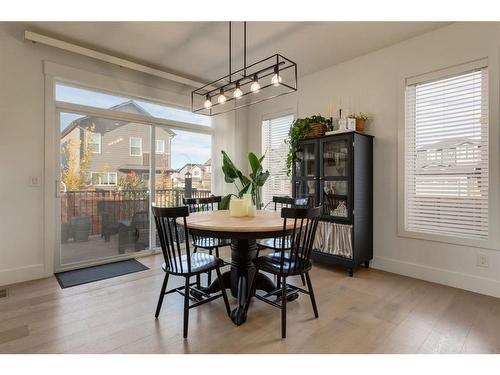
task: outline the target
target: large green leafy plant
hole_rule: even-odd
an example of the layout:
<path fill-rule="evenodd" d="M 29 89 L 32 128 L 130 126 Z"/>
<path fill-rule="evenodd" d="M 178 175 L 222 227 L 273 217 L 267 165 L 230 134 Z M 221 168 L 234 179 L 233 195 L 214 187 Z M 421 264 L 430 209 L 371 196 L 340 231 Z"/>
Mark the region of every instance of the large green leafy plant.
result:
<path fill-rule="evenodd" d="M 224 173 L 226 183 L 232 183 L 236 187 L 238 194 L 230 194 L 224 197 L 220 205 L 220 209 L 228 209 L 231 196 L 242 198 L 244 193 L 248 193 L 252 194 L 253 201 L 258 209 L 262 208 L 261 189 L 263 187 L 269 176 L 269 171 L 264 171 L 263 169 L 262 162 L 265 156 L 265 154 L 259 158 L 251 151 L 248 155 L 248 159 L 250 166 L 251 172 L 247 178 L 234 164 L 225 151 L 222 151 L 223 159 L 223 164 L 222 169 Z"/>
<path fill-rule="evenodd" d="M 314 116 L 303 118 L 297 118 L 293 123 L 290 128 L 288 135 L 288 139 L 285 140 L 289 147 L 286 163 L 287 171 L 287 175 L 290 176 L 294 164 L 300 162 L 300 160 L 297 154 L 300 150 L 299 141 L 306 138 L 309 134 L 311 130 L 310 125 L 314 123 L 323 123 L 331 126 L 331 120 L 329 120 L 320 115 L 312 115 Z"/>

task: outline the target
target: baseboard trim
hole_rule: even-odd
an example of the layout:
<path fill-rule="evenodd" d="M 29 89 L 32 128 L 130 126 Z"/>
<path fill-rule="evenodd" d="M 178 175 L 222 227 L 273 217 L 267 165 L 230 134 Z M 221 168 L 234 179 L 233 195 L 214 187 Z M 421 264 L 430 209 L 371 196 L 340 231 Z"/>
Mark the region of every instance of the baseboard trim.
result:
<path fill-rule="evenodd" d="M 500 281 L 468 274 L 457 272 L 435 267 L 383 257 L 375 256 L 372 262 L 372 267 L 376 269 L 437 283 L 462 289 L 482 294 L 500 298 Z"/>
<path fill-rule="evenodd" d="M 47 276 L 45 270 L 45 266 L 42 264 L 35 264 L 26 266 L 8 269 L 4 270 L 0 270 L 0 286 L 3 286 L 21 282 L 43 278 Z"/>

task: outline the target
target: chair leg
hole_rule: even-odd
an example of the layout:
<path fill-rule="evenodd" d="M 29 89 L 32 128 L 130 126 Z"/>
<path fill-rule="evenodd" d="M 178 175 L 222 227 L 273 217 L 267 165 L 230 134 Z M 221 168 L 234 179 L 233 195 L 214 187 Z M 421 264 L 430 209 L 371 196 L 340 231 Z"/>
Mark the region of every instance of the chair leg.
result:
<path fill-rule="evenodd" d="M 306 286 L 306 281 L 304 275 L 305 274 L 300 274 L 301 279 L 302 281 L 302 285 L 305 286 Z"/>
<path fill-rule="evenodd" d="M 286 313 L 287 307 L 286 286 L 286 278 L 287 277 L 283 276 L 282 287 L 282 293 L 281 300 L 282 304 L 281 309 L 281 316 L 282 334 L 282 338 L 286 338 Z"/>
<path fill-rule="evenodd" d="M 316 303 L 312 286 L 311 280 L 308 272 L 306 272 L 305 277 L 306 277 L 307 285 L 314 313 L 316 319 L 317 318 L 319 317 Z"/>
<path fill-rule="evenodd" d="M 200 274 L 197 274 L 196 277 L 196 287 L 199 288 L 201 287 L 201 281 Z"/>
<path fill-rule="evenodd" d="M 226 291 L 225 286 L 223 283 L 222 276 L 219 268 L 216 268 L 216 271 L 219 284 L 223 298 L 226 309 L 228 315 L 229 317 L 231 313 L 228 299 Z"/>
<path fill-rule="evenodd" d="M 188 334 L 188 330 L 189 312 L 189 277 L 186 277 L 185 284 L 185 288 L 184 295 L 185 293 L 184 304 L 184 313 L 183 332 L 183 338 L 187 338 Z"/>
<path fill-rule="evenodd" d="M 155 314 L 155 318 L 158 318 L 161 308 L 165 294 L 165 291 L 167 286 L 169 275 L 170 274 L 166 273 L 164 279 L 161 290 Z"/>
<path fill-rule="evenodd" d="M 196 287 L 199 288 L 201 287 L 201 279 L 199 274 L 197 274 L 196 277 Z M 197 252 L 197 246 L 194 246 L 193 250 L 193 254 Z"/>

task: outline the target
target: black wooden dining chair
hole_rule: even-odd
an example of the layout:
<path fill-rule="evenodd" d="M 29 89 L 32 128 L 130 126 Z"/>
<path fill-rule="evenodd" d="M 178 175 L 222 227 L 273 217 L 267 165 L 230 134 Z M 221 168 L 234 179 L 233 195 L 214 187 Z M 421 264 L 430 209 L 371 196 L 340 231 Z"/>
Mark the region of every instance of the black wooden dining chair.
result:
<path fill-rule="evenodd" d="M 255 259 L 256 274 L 261 271 L 272 274 L 277 276 L 281 283 L 276 289 L 261 296 L 254 291 L 256 277 L 254 277 L 246 306 L 247 311 L 253 294 L 258 299 L 281 309 L 282 331 L 282 338 L 286 338 L 286 318 L 287 298 L 300 292 L 304 293 L 309 295 L 313 309 L 315 318 L 319 317 L 309 272 L 313 266 L 310 259 L 321 210 L 320 206 L 313 208 L 282 208 L 281 215 L 284 220 L 282 238 L 290 237 L 290 248 L 286 249 L 283 245 L 280 252 L 275 252 Z M 307 290 L 286 283 L 288 276 L 304 275 L 307 282 Z M 290 235 L 286 228 L 291 219 L 293 222 L 293 230 Z M 271 297 L 278 297 L 272 301 Z"/>
<path fill-rule="evenodd" d="M 227 239 L 222 239 L 195 235 L 191 235 L 192 240 L 192 244 L 194 248 L 194 254 L 200 249 L 206 249 L 211 256 L 215 249 L 215 256 L 219 259 L 219 248 L 226 246 L 230 246 L 231 242 Z M 208 211 L 214 211 L 223 198 L 220 196 L 210 196 L 212 197 L 194 198 L 183 198 L 183 202 L 189 209 L 189 213 Z M 208 286 L 211 284 L 211 273 L 209 273 L 207 278 Z M 198 288 L 200 285 L 200 277 L 197 278 Z M 224 262 L 224 266 L 230 263 Z"/>
<path fill-rule="evenodd" d="M 274 211 L 282 210 L 280 209 L 285 208 L 295 207 L 299 208 L 305 208 L 309 206 L 309 197 L 300 198 L 296 198 L 277 196 L 273 196 L 272 203 L 274 203 Z M 279 237 L 275 238 L 262 239 L 257 241 L 257 258 L 260 254 L 260 250 L 265 249 L 270 249 L 275 252 L 281 250 L 282 246 L 281 239 L 283 238 Z M 289 249 L 290 245 L 290 241 L 289 236 L 285 238 L 285 248 Z M 305 287 L 306 283 L 303 275 L 301 275 L 302 283 Z"/>
<path fill-rule="evenodd" d="M 309 203 L 309 198 L 296 198 L 277 196 L 273 196 L 272 203 L 274 203 L 274 211 L 282 210 L 280 209 L 285 208 L 295 207 L 299 208 L 304 208 L 308 207 Z M 278 251 L 282 248 L 281 238 L 271 238 L 259 240 L 257 242 L 257 247 L 260 249 L 266 248 Z M 288 237 L 285 246 L 287 249 L 289 246 L 289 240 Z"/>
<path fill-rule="evenodd" d="M 183 337 L 187 338 L 188 331 L 189 309 L 196 307 L 216 299 L 222 296 L 224 301 L 227 314 L 230 315 L 230 309 L 228 300 L 220 270 L 220 267 L 225 264 L 222 260 L 210 254 L 204 253 L 191 253 L 189 241 L 185 241 L 185 249 L 183 252 L 181 245 L 182 242 L 181 233 L 189 234 L 185 217 L 189 216 L 189 211 L 187 206 L 169 208 L 163 207 L 159 207 L 154 204 L 152 208 L 163 255 L 165 261 L 162 265 L 165 275 L 155 314 L 158 319 L 165 294 L 176 292 L 184 296 L 184 314 Z M 216 271 L 221 293 L 214 295 L 210 295 L 195 287 L 195 283 L 190 283 L 190 276 L 198 276 L 203 273 L 211 273 L 212 269 Z M 186 285 L 166 291 L 169 275 L 184 276 Z M 190 296 L 190 291 L 194 291 L 199 298 L 194 298 Z M 175 221 L 181 217 L 183 224 L 179 224 Z M 195 301 L 190 305 L 189 300 Z"/>

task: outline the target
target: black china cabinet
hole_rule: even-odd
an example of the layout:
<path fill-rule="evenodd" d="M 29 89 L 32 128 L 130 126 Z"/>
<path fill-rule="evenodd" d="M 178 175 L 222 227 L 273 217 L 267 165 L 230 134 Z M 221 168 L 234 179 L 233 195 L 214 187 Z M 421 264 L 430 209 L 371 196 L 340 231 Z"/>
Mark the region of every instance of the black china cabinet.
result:
<path fill-rule="evenodd" d="M 309 197 L 312 204 L 322 206 L 322 214 L 316 237 L 313 256 L 315 260 L 335 264 L 339 264 L 348 268 L 350 277 L 352 277 L 354 268 L 362 264 L 368 267 L 373 254 L 373 137 L 359 132 L 348 132 L 339 134 L 307 139 L 300 142 L 299 162 L 294 167 L 292 180 L 294 197 Z"/>

